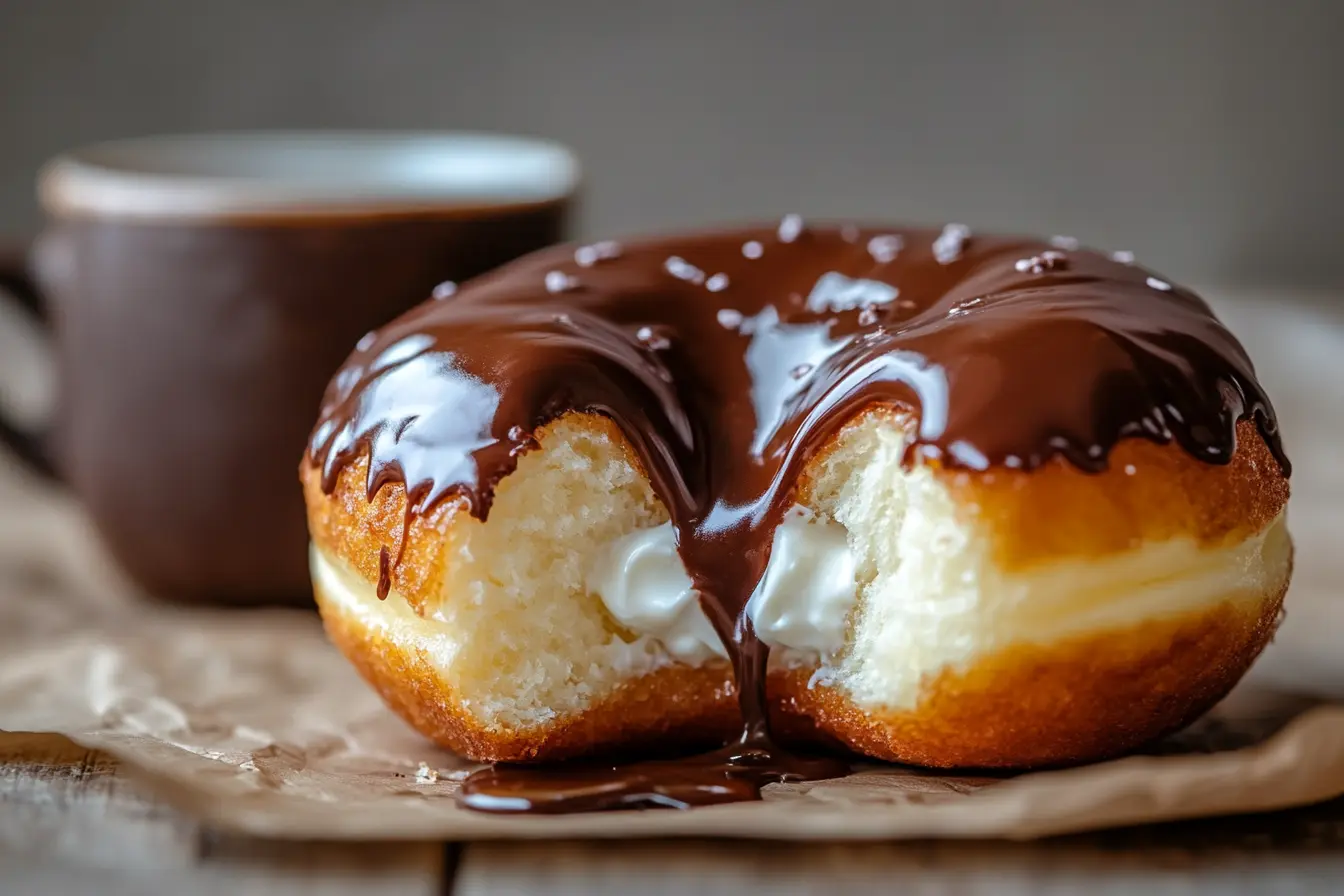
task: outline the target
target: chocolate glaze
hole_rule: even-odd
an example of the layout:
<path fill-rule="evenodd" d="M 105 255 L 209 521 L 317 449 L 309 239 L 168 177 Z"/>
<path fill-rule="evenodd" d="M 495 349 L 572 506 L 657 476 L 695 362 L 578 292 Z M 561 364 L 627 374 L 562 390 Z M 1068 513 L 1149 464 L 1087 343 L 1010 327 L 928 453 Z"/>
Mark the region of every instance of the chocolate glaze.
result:
<path fill-rule="evenodd" d="M 514 809 L 525 802 L 541 811 L 697 803 L 754 797 L 767 781 L 836 774 L 836 767 L 800 767 L 770 743 L 764 702 L 766 651 L 742 611 L 766 567 L 773 536 L 801 467 L 846 421 L 873 404 L 903 407 L 917 418 L 905 461 L 966 468 L 1035 468 L 1058 454 L 1087 472 L 1104 470 L 1110 449 L 1124 437 L 1176 442 L 1201 462 L 1227 464 L 1235 449 L 1235 422 L 1250 416 L 1287 473 L 1274 413 L 1241 346 L 1198 297 L 1128 262 L 1068 242 L 976 235 L 956 224 L 937 230 L 810 226 L 790 215 L 777 227 L 543 250 L 469 283 L 450 298 L 426 303 L 364 340 L 330 385 L 309 450 L 330 491 L 344 465 L 367 452 L 369 497 L 391 482 L 406 485 L 409 518 L 451 497 L 480 519 L 488 515 L 494 486 L 513 469 L 537 427 L 571 410 L 610 416 L 630 440 L 675 526 L 680 554 L 732 658 L 744 724 L 737 760 L 720 754 L 671 773 L 664 764 L 641 771 L 572 774 L 539 790 L 534 774 L 496 770 L 468 784 L 464 801 L 473 808 Z"/>

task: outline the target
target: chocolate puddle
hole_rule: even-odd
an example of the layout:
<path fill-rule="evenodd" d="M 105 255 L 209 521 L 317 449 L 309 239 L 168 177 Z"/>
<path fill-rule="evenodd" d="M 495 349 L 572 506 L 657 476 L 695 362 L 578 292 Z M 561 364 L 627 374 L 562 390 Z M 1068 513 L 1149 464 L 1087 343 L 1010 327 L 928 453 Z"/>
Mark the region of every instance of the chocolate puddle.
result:
<path fill-rule="evenodd" d="M 882 404 L 907 408 L 919 417 L 905 459 L 979 470 L 993 466 L 1032 469 L 1058 454 L 1085 471 L 1101 471 L 1111 448 L 1124 437 L 1177 442 L 1199 461 L 1227 464 L 1235 449 L 1235 422 L 1250 416 L 1287 473 L 1274 413 L 1241 346 L 1200 299 L 1120 257 L 1071 248 L 1072 242 L 974 235 L 953 224 L 940 231 L 807 226 L 791 215 L 779 227 L 544 250 L 468 283 L 450 298 L 428 302 L 364 340 L 330 385 L 309 449 L 329 491 L 346 463 L 369 453 L 368 497 L 390 482 L 405 484 L 411 516 L 452 496 L 485 520 L 496 483 L 511 472 L 537 427 L 573 409 L 608 415 L 631 441 L 672 519 L 681 557 L 732 660 L 744 724 L 741 742 L 700 759 L 551 771 L 497 767 L 466 782 L 463 804 L 492 811 L 567 811 L 661 805 L 684 806 L 758 797 L 764 783 L 842 775 L 841 764 L 797 759 L 771 742 L 765 709 L 766 646 L 755 637 L 742 610 L 764 571 L 774 535 L 801 467 L 842 425 L 865 407 Z M 385 594 L 393 561 L 381 565 L 379 592 Z"/>
<path fill-rule="evenodd" d="M 656 808 L 685 809 L 700 806 L 760 799 L 761 788 L 768 784 L 826 779 L 848 775 L 850 766 L 839 759 L 800 757 L 763 741 L 751 744 L 736 743 L 711 752 L 678 759 L 653 760 L 621 764 L 576 762 L 546 766 L 498 764 L 470 775 L 462 786 L 458 801 L 467 808 L 487 812 L 556 814 L 572 812 Z"/>

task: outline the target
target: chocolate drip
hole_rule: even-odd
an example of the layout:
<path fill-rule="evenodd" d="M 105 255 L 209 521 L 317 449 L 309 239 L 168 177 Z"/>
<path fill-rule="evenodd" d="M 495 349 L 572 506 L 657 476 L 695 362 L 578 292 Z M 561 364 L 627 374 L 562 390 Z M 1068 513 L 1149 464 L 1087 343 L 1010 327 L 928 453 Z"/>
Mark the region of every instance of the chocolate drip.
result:
<path fill-rule="evenodd" d="M 380 548 L 378 568 L 379 574 L 376 593 L 380 601 L 386 600 L 390 592 L 391 586 L 391 557 L 388 547 L 384 545 Z"/>
<path fill-rule="evenodd" d="M 773 536 L 802 465 L 848 420 L 866 407 L 884 404 L 908 409 L 918 420 L 905 460 L 980 470 L 995 466 L 1031 469 L 1060 454 L 1085 471 L 1104 470 L 1111 447 L 1128 436 L 1177 443 L 1202 462 L 1228 463 L 1235 449 L 1235 423 L 1250 416 L 1287 473 L 1275 417 L 1242 347 L 1195 295 L 1106 255 L 1023 238 L 978 236 L 955 224 L 938 231 L 813 227 L 790 215 L 779 227 L 587 247 L 546 249 L 464 285 L 452 299 L 427 303 L 388 325 L 354 353 L 329 388 L 309 452 L 330 490 L 344 465 L 367 451 L 369 497 L 390 481 L 405 484 L 410 516 L 452 496 L 484 520 L 497 482 L 511 472 L 537 427 L 573 409 L 608 415 L 630 440 L 676 528 L 680 555 L 732 659 L 745 726 L 737 757 L 696 763 L 709 787 L 734 768 L 727 794 L 751 796 L 764 782 L 803 775 L 770 743 L 764 695 L 767 652 L 742 610 L 765 569 Z M 573 808 L 718 801 L 681 781 L 664 793 L 653 780 L 677 779 L 660 765 L 644 776 L 653 783 L 611 787 L 611 800 L 576 799 Z M 550 812 L 567 805 L 536 796 L 535 783 L 498 771 L 468 787 L 467 803 L 481 809 L 519 793 Z"/>

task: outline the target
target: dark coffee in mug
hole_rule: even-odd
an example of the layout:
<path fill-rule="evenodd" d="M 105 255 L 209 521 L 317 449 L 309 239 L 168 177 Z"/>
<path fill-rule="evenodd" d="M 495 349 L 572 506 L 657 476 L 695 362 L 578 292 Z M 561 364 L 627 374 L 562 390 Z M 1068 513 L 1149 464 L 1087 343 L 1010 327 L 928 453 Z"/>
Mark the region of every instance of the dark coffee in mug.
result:
<path fill-rule="evenodd" d="M 162 597 L 239 603 L 308 600 L 307 529 L 294 473 L 328 378 L 363 334 L 429 297 L 437 285 L 461 281 L 562 238 L 578 169 L 570 153 L 548 142 L 482 135 L 271 135 L 158 138 L 105 144 L 59 158 L 42 174 L 41 195 L 52 222 L 31 262 L 41 288 L 29 291 L 11 275 L 17 294 L 42 295 L 57 349 L 61 399 L 53 429 L 38 441 L 6 425 L 0 431 L 22 456 L 56 471 L 82 498 L 113 555 L 143 587 Z"/>

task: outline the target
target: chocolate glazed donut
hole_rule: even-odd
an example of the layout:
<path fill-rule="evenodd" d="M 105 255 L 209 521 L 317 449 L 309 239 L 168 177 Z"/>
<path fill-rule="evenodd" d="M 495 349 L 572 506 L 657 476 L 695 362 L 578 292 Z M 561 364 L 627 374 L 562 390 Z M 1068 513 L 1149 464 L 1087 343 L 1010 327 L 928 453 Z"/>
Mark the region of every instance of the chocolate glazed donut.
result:
<path fill-rule="evenodd" d="M 548 428 L 576 413 L 610 419 L 669 516 L 677 552 L 731 663 L 742 727 L 732 746 L 693 763 L 566 772 L 559 778 L 496 770 L 467 787 L 469 806 L 503 810 L 675 805 L 753 798 L 765 782 L 834 776 L 844 771 L 836 762 L 798 759 L 774 743 L 766 685 L 768 650 L 745 609 L 769 567 L 774 537 L 811 470 L 855 421 L 873 413 L 894 414 L 905 433 L 900 464 L 964 477 L 1109 477 L 1119 451 L 1170 455 L 1177 447 L 1200 468 L 1227 467 L 1246 455 L 1256 471 L 1254 522 L 1266 525 L 1282 511 L 1289 470 L 1274 413 L 1243 348 L 1197 296 L 1135 265 L 1131 257 L 1080 249 L 1074 241 L 975 235 L 957 224 L 936 230 L 811 226 L 791 215 L 776 227 L 544 250 L 466 284 L 453 297 L 429 302 L 363 339 L 329 387 L 304 465 L 314 535 L 323 529 L 344 477 L 357 470 L 370 506 L 389 487 L 400 492 L 401 532 L 381 541 L 377 558 L 352 560 L 358 569 L 376 568 L 380 599 L 394 586 L 413 522 L 439 519 L 445 507 L 485 522 L 497 491 Z M 885 748 L 865 734 L 840 738 L 871 755 L 941 764 L 938 756 Z M 1107 748 L 1024 755 L 1028 764 L 1093 757 Z M 1163 730 L 1187 720 L 1194 703 L 1160 724 Z M 1161 733 L 1138 726 L 1135 738 Z M 1238 451 L 1248 434 L 1258 445 Z M 1136 745 L 1117 737 L 1115 750 Z"/>

